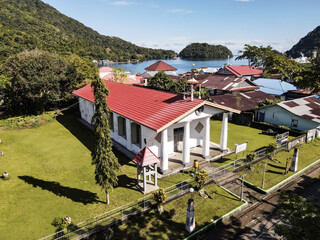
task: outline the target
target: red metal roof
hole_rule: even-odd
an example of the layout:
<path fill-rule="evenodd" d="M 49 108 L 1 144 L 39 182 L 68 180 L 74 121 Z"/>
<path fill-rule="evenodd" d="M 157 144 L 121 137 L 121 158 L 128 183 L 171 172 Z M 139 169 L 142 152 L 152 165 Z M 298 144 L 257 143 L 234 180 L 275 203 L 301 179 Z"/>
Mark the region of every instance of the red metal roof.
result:
<path fill-rule="evenodd" d="M 240 76 L 251 75 L 255 75 L 255 77 L 258 77 L 262 75 L 263 71 L 259 69 L 257 69 L 251 66 L 247 65 L 228 65 L 230 66 L 226 66 L 226 70 L 227 69 L 234 74 L 239 77 Z"/>
<path fill-rule="evenodd" d="M 109 90 L 109 95 L 107 98 L 107 102 L 110 109 L 114 112 L 154 130 L 159 132 L 173 123 L 179 120 L 199 107 L 205 104 L 205 101 L 200 99 L 195 99 L 191 103 L 190 98 L 183 100 L 183 96 L 181 95 L 155 90 L 118 83 L 108 81 L 104 81 Z M 73 92 L 73 94 L 90 101 L 94 103 L 94 97 L 92 89 L 90 85 L 88 85 Z"/>
<path fill-rule="evenodd" d="M 151 65 L 146 68 L 145 69 L 149 71 L 176 71 L 177 69 L 166 63 L 162 61 L 159 61 Z"/>
<path fill-rule="evenodd" d="M 113 68 L 109 67 L 101 67 L 100 69 L 99 67 L 99 72 L 113 72 Z"/>
<path fill-rule="evenodd" d="M 144 147 L 132 160 L 138 164 L 143 167 L 146 166 L 152 165 L 161 161 L 148 147 Z"/>

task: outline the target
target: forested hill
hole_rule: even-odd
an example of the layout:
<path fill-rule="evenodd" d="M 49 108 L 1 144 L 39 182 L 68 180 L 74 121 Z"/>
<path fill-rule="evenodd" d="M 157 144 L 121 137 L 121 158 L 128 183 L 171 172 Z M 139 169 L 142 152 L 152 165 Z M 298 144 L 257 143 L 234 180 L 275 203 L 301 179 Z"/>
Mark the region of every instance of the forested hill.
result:
<path fill-rule="evenodd" d="M 11 55 L 26 50 L 37 49 L 64 54 L 74 53 L 80 56 L 92 59 L 109 59 L 115 61 L 123 61 L 131 59 L 137 59 L 141 60 L 148 59 L 156 59 L 171 58 L 176 56 L 175 52 L 170 50 L 154 49 L 140 47 L 117 37 L 104 36 L 75 20 L 62 14 L 54 8 L 47 4 L 39 0 L 0 0 L 0 62 Z"/>
<path fill-rule="evenodd" d="M 308 57 L 312 57 L 313 55 L 313 51 L 316 50 L 320 53 L 319 51 L 320 49 L 320 26 L 319 26 L 310 32 L 304 37 L 295 45 L 289 50 L 285 53 L 288 57 L 297 58 L 301 56 L 301 53 Z"/>
<path fill-rule="evenodd" d="M 179 54 L 180 58 L 193 59 L 207 59 L 222 58 L 233 57 L 233 55 L 231 51 L 226 47 L 221 45 L 211 45 L 207 43 L 192 43 L 183 49 Z"/>

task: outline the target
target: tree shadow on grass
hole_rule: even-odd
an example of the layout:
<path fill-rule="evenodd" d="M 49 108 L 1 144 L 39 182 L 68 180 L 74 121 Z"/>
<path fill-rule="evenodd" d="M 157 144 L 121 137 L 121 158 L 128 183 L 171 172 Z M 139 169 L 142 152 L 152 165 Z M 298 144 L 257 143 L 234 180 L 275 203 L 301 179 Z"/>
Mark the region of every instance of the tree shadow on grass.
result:
<path fill-rule="evenodd" d="M 63 125 L 66 129 L 68 129 L 70 133 L 74 135 L 87 149 L 91 151 L 93 148 L 95 141 L 95 137 L 92 131 L 86 127 L 77 120 L 78 116 L 74 110 L 67 110 L 69 111 L 65 111 L 63 115 L 60 115 L 56 118 L 59 123 Z"/>
<path fill-rule="evenodd" d="M 18 176 L 18 178 L 24 181 L 29 184 L 33 185 L 33 187 L 39 187 L 43 189 L 51 192 L 58 196 L 62 197 L 66 197 L 70 199 L 75 202 L 79 202 L 85 204 L 83 205 L 94 203 L 103 202 L 98 200 L 98 197 L 96 193 L 92 193 L 92 192 L 79 189 L 62 186 L 60 183 L 52 181 L 47 181 L 35 178 L 31 176 Z"/>
<path fill-rule="evenodd" d="M 267 172 L 277 174 L 283 175 L 284 174 L 283 170 L 282 172 L 270 170 L 265 171 Z"/>

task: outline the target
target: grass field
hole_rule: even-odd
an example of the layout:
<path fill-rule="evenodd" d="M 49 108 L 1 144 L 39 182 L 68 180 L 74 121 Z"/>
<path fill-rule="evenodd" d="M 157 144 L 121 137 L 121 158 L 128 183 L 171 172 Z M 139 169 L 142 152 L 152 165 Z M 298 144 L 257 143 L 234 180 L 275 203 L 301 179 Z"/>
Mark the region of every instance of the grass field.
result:
<path fill-rule="evenodd" d="M 238 158 L 244 156 L 251 151 L 258 149 L 271 143 L 275 143 L 275 139 L 271 136 L 261 134 L 261 130 L 231 123 L 228 123 L 228 148 L 235 150 L 235 144 L 241 144 L 248 140 L 247 150 L 243 153 L 238 153 Z M 211 121 L 211 141 L 220 144 L 220 137 L 222 122 L 214 120 L 216 121 Z M 230 162 L 236 160 L 236 154 L 232 154 L 226 157 L 215 161 L 213 164 L 217 166 L 221 166 Z"/>
<path fill-rule="evenodd" d="M 74 114 L 67 114 L 58 117 L 56 121 L 44 124 L 36 128 L 13 130 L 0 130 L 0 137 L 1 141 L 0 150 L 4 151 L 4 156 L 0 156 L 0 172 L 7 171 L 10 175 L 10 179 L 5 181 L 0 178 L 0 236 L 4 236 L 8 239 L 36 239 L 54 233 L 56 229 L 50 224 L 55 217 L 63 217 L 67 215 L 71 217 L 74 224 L 95 216 L 111 209 L 125 204 L 144 196 L 136 188 L 136 169 L 135 164 L 119 152 L 115 152 L 121 165 L 121 170 L 118 175 L 119 185 L 110 194 L 111 205 L 105 205 L 105 195 L 95 183 L 94 176 L 94 168 L 91 164 L 90 150 L 94 142 L 93 133 L 78 123 Z M 163 187 L 168 187 L 188 177 L 180 174 L 158 181 L 159 185 Z"/>
<path fill-rule="evenodd" d="M 160 215 L 154 211 L 139 217 L 134 218 L 114 232 L 115 239 L 182 239 L 189 234 L 185 231 L 186 212 L 188 199 L 190 198 L 190 193 L 180 198 L 175 200 L 165 205 L 165 209 L 170 213 Z M 196 229 L 200 229 L 209 223 L 230 211 L 243 204 L 239 199 L 230 194 L 221 188 L 214 184 L 212 184 L 205 187 L 206 191 L 211 195 L 213 199 L 208 198 L 204 199 L 196 192 L 193 193 L 195 208 Z M 171 219 L 168 215 L 173 216 Z"/>
<path fill-rule="evenodd" d="M 286 162 L 288 158 L 291 160 L 293 155 L 293 149 L 289 152 L 281 152 L 274 157 L 281 162 L 279 163 L 270 160 L 266 160 L 268 164 L 266 168 L 264 189 L 268 189 L 279 183 L 294 174 L 293 172 L 289 171 L 289 173 L 285 175 L 284 174 L 286 166 Z M 315 141 L 300 146 L 299 150 L 298 171 L 306 167 L 320 158 L 320 139 L 316 139 Z M 246 170 L 238 174 L 241 175 L 246 173 L 245 180 L 261 188 L 262 183 L 262 179 L 264 162 L 260 162 L 253 165 L 253 170 Z"/>

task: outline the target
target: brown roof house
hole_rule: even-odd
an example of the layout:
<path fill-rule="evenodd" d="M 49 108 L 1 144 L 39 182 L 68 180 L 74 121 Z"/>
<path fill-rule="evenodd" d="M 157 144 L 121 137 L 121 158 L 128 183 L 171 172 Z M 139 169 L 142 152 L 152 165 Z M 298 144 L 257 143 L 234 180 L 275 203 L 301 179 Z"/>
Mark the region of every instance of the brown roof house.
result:
<path fill-rule="evenodd" d="M 249 126 L 254 119 L 254 112 L 256 108 L 258 108 L 260 103 L 266 99 L 272 100 L 277 98 L 275 96 L 265 93 L 261 91 L 250 91 L 246 92 L 235 92 L 227 94 L 211 96 L 210 99 L 213 103 L 239 110 L 242 113 L 238 114 L 232 114 L 232 121 L 241 124 Z"/>
<path fill-rule="evenodd" d="M 163 71 L 168 75 L 176 75 L 176 71 L 177 69 L 166 63 L 162 61 L 158 61 L 153 64 L 145 68 L 145 69 L 150 76 L 154 76 L 157 73 L 161 71 Z"/>
<path fill-rule="evenodd" d="M 283 125 L 295 130 L 304 131 L 313 129 L 318 128 L 320 131 L 320 100 L 318 94 L 313 96 L 309 96 L 288 101 L 281 102 L 273 105 L 262 107 L 256 111 L 256 116 L 259 122 L 266 122 L 275 125 Z"/>

